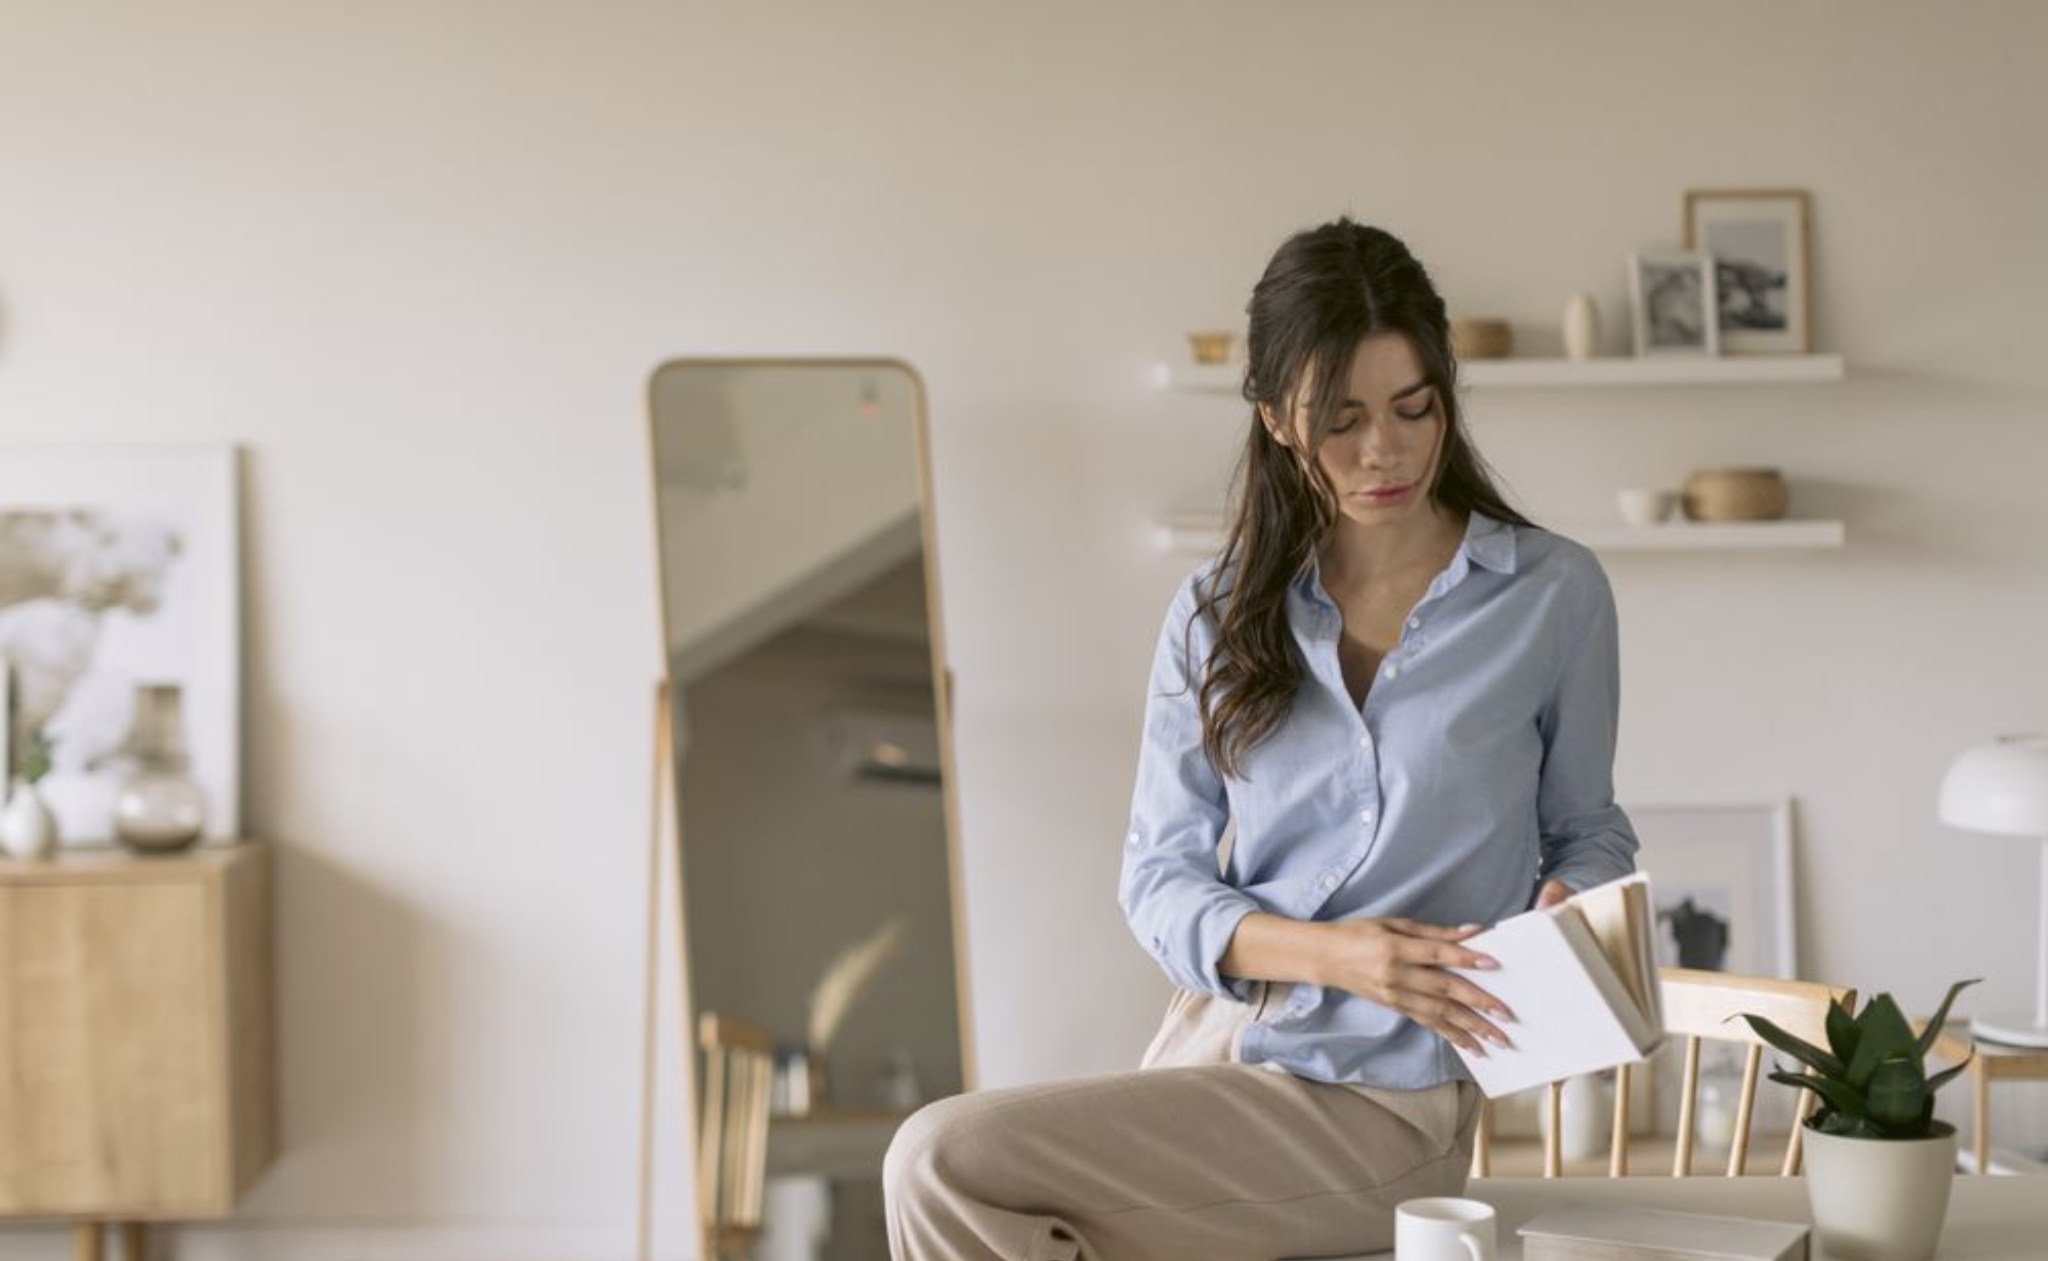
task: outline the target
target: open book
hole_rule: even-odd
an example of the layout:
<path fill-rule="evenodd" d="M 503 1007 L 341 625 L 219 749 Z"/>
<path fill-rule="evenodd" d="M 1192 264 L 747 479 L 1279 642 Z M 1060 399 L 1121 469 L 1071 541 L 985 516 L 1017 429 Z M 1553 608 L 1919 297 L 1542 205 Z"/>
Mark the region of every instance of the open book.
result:
<path fill-rule="evenodd" d="M 1641 1060 L 1663 1040 L 1663 1016 L 1654 947 L 1655 921 L 1647 877 L 1639 873 L 1580 892 L 1559 905 L 1514 916 L 1461 943 L 1498 961 L 1498 970 L 1454 970 L 1505 1003 L 1518 1019 L 1496 1023 L 1515 1045 L 1508 1049 L 1489 1043 L 1483 1057 L 1454 1046 L 1483 1092 L 1491 1099 L 1549 1082 Z"/>

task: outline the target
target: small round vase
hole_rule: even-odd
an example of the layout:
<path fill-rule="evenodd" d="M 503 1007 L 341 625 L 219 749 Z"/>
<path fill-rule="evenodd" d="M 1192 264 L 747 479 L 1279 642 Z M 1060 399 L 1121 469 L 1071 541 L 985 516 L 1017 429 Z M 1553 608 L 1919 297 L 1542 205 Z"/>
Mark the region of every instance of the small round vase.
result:
<path fill-rule="evenodd" d="M 134 772 L 119 790 L 114 803 L 114 829 L 117 839 L 129 849 L 145 854 L 167 854 L 185 850 L 204 836 L 207 806 L 203 791 L 190 774 L 183 726 L 181 688 L 176 684 L 147 683 L 137 686 L 132 726 L 122 751 L 133 760 Z"/>
<path fill-rule="evenodd" d="M 18 781 L 4 808 L 0 810 L 0 847 L 10 857 L 26 860 L 46 858 L 56 850 L 59 838 L 55 817 L 41 798 L 35 786 L 25 781 Z"/>
<path fill-rule="evenodd" d="M 155 854 L 180 852 L 197 842 L 204 833 L 205 805 L 202 789 L 181 771 L 145 770 L 130 779 L 120 790 L 115 801 L 115 832 L 121 843 L 138 852 Z"/>

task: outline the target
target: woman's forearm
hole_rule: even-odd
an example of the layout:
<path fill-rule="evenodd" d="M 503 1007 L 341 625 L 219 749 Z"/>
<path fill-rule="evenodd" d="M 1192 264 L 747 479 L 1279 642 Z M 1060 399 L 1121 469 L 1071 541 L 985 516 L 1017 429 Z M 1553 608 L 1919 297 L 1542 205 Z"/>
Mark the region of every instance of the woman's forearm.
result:
<path fill-rule="evenodd" d="M 1327 924 L 1297 920 L 1265 912 L 1252 912 L 1240 921 L 1217 969 L 1226 976 L 1247 980 L 1323 983 L 1323 966 L 1327 951 Z"/>

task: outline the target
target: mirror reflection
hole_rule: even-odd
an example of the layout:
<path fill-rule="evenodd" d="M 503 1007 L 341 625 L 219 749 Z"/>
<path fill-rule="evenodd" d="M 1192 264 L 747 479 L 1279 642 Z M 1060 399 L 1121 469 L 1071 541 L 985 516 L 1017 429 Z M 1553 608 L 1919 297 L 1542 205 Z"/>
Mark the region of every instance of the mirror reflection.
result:
<path fill-rule="evenodd" d="M 651 421 L 679 818 L 684 947 L 700 1126 L 700 1214 L 717 1255 L 885 1259 L 880 1166 L 896 1124 L 923 1102 L 963 1089 L 963 1028 L 940 649 L 928 563 L 922 389 L 907 366 L 885 362 L 678 362 L 663 365 L 651 383 Z"/>

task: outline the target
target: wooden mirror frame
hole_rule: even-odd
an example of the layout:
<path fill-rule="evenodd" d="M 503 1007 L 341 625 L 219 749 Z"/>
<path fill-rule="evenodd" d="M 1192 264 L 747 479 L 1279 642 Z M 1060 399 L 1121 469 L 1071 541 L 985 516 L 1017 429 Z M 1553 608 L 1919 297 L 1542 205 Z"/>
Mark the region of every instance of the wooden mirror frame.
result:
<path fill-rule="evenodd" d="M 976 1089 L 976 1069 L 953 731 L 953 673 L 947 664 L 926 387 L 922 377 L 908 361 L 891 357 L 685 357 L 664 360 L 648 376 L 645 420 L 655 575 L 661 633 L 662 679 L 655 689 L 652 788 L 650 808 L 639 1195 L 636 1258 L 651 1258 L 654 1166 L 654 1102 L 657 1086 L 660 979 L 665 905 L 674 907 L 684 1091 L 686 1148 L 695 1156 L 702 1108 L 699 1056 L 693 1025 L 689 977 L 682 814 L 674 746 L 669 609 L 663 564 L 656 384 L 663 372 L 674 367 L 752 369 L 843 369 L 901 373 L 911 387 L 920 505 L 920 529 L 935 716 L 937 726 L 958 1024 L 961 1093 Z M 699 1243 L 712 1222 L 703 1195 L 694 1195 Z"/>

